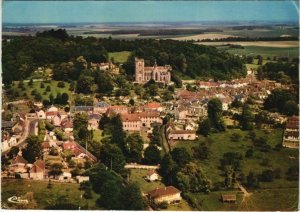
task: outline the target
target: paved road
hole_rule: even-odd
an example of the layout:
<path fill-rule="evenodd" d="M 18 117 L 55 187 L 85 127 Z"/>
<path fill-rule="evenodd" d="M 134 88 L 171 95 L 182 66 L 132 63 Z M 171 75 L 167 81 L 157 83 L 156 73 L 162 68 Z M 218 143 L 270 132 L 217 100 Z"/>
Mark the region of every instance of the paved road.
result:
<path fill-rule="evenodd" d="M 16 145 L 21 148 L 22 148 L 26 145 L 25 141 L 28 136 L 31 135 L 37 135 L 37 131 L 36 127 L 37 127 L 38 120 L 32 120 L 28 121 L 27 119 L 28 123 L 27 127 L 25 127 L 26 132 L 24 132 L 24 136 L 22 140 L 20 140 L 20 142 Z"/>

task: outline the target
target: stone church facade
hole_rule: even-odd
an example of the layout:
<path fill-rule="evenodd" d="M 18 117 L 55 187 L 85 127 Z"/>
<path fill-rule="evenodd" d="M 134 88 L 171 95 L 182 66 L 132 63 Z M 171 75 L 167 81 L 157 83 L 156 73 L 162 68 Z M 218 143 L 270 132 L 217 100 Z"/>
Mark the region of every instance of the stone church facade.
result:
<path fill-rule="evenodd" d="M 135 83 L 143 84 L 147 82 L 151 79 L 152 79 L 156 82 L 164 83 L 165 84 L 169 84 L 171 81 L 171 71 L 172 69 L 170 65 L 161 66 L 157 66 L 156 62 L 153 67 L 145 67 L 144 63 L 144 59 L 141 59 L 135 58 Z"/>

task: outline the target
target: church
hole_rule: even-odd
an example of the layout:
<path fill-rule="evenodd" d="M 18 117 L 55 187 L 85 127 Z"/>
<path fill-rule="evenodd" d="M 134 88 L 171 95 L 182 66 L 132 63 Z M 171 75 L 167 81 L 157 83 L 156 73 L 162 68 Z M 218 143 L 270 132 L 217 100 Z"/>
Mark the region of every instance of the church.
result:
<path fill-rule="evenodd" d="M 145 67 L 144 60 L 145 59 L 141 59 L 135 58 L 135 83 L 143 84 L 147 82 L 151 79 L 152 79 L 156 82 L 167 84 L 169 84 L 171 81 L 171 71 L 172 69 L 170 65 L 161 66 L 157 66 L 156 61 L 154 65 L 155 66 Z"/>

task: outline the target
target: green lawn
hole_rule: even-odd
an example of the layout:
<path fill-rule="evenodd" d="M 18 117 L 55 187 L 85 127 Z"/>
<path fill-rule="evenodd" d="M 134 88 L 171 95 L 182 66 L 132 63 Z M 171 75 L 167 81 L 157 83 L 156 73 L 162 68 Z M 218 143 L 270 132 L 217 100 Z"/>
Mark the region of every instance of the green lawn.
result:
<path fill-rule="evenodd" d="M 95 206 L 96 200 L 99 196 L 93 192 L 93 198 L 88 200 L 84 199 L 80 199 L 81 193 L 79 189 L 79 184 L 69 183 L 58 183 L 52 182 L 53 186 L 50 190 L 47 187 L 48 182 L 42 181 L 20 180 L 2 180 L 2 189 L 1 193 L 2 197 L 2 202 L 7 204 L 7 199 L 12 196 L 16 195 L 17 196 L 21 196 L 29 192 L 33 192 L 34 198 L 37 204 L 36 209 L 43 209 L 48 206 L 55 202 L 64 195 L 72 203 L 76 205 L 80 205 L 82 207 L 86 206 L 90 209 L 100 209 Z"/>
<path fill-rule="evenodd" d="M 129 51 L 124 51 L 120 52 L 110 52 L 109 54 L 109 58 L 110 60 L 113 56 L 115 62 L 120 63 L 125 63 L 130 55 L 132 53 Z"/>
<path fill-rule="evenodd" d="M 195 194 L 188 194 L 196 200 L 201 204 L 201 209 L 205 211 L 251 211 L 290 211 L 297 210 L 298 204 L 298 189 L 294 188 L 295 189 L 281 189 L 263 190 L 259 190 L 252 192 L 251 196 L 242 201 L 243 195 L 239 192 L 224 191 L 218 192 L 212 192 L 208 194 L 197 193 Z M 237 193 L 237 203 L 223 203 L 220 199 L 222 194 L 232 194 Z"/>
<path fill-rule="evenodd" d="M 262 183 L 259 185 L 263 188 L 293 187 L 298 187 L 298 182 L 290 181 L 285 180 L 285 174 L 288 168 L 293 165 L 298 166 L 298 160 L 290 159 L 289 156 L 298 158 L 298 150 L 284 148 L 279 151 L 272 150 L 277 144 L 281 144 L 282 138 L 282 129 L 259 130 L 255 130 L 257 137 L 263 137 L 267 138 L 268 143 L 272 148 L 271 152 L 262 152 L 254 149 L 254 155 L 250 158 L 245 158 L 245 153 L 250 148 L 254 146 L 248 137 L 248 132 L 237 129 L 232 129 L 225 132 L 212 134 L 207 139 L 201 136 L 199 137 L 199 141 L 183 141 L 177 142 L 176 147 L 186 147 L 192 154 L 192 147 L 197 146 L 200 141 L 206 142 L 208 144 L 211 154 L 208 160 L 199 162 L 199 164 L 206 173 L 207 177 L 211 180 L 213 184 L 219 182 L 224 182 L 223 172 L 219 168 L 220 164 L 220 160 L 225 152 L 239 152 L 243 154 L 243 159 L 241 162 L 241 172 L 247 175 L 250 170 L 258 174 L 260 174 L 263 170 L 273 168 L 273 169 L 280 168 L 281 170 L 281 179 L 277 179 L 272 182 Z M 241 138 L 239 142 L 233 142 L 230 138 L 234 132 L 241 135 Z M 264 166 L 261 164 L 264 159 L 269 159 L 269 164 Z"/>
<path fill-rule="evenodd" d="M 59 81 L 51 80 L 52 81 L 47 81 L 43 82 L 45 86 L 44 88 L 41 88 L 40 86 L 41 82 L 39 81 L 33 82 L 33 85 L 31 86 L 28 85 L 28 82 L 24 82 L 24 85 L 25 89 L 18 88 L 18 86 L 19 82 L 15 81 L 13 84 L 12 88 L 13 90 L 18 92 L 20 96 L 21 99 L 24 98 L 25 94 L 26 93 L 29 99 L 34 99 L 34 96 L 31 95 L 32 90 L 36 89 L 38 93 L 40 93 L 42 96 L 43 100 L 46 99 L 50 100 L 49 99 L 49 95 L 52 93 L 55 99 L 57 93 L 67 93 L 69 96 L 70 99 L 71 92 L 69 90 L 69 86 L 70 86 L 68 82 L 64 82 L 65 86 L 66 87 L 62 88 L 57 87 L 57 85 Z M 51 90 L 50 92 L 46 92 L 46 87 L 48 86 L 50 86 Z"/>
<path fill-rule="evenodd" d="M 144 178 L 146 175 L 148 171 L 149 170 L 137 169 L 131 169 L 130 172 L 131 170 L 130 180 L 131 182 L 135 182 L 139 184 L 142 191 L 142 192 L 147 193 L 152 190 L 156 189 L 157 188 L 163 187 L 165 186 L 161 181 L 151 182 L 146 181 Z"/>
<path fill-rule="evenodd" d="M 229 53 L 241 55 L 251 55 L 255 56 L 258 55 L 262 55 L 264 58 L 269 57 L 277 56 L 282 57 L 280 56 L 285 57 L 289 56 L 290 58 L 299 57 L 299 49 L 296 47 L 281 48 L 275 47 L 270 47 L 252 46 L 244 46 L 244 49 L 237 49 L 229 48 L 225 48 Z M 224 49 L 224 47 L 221 48 Z"/>

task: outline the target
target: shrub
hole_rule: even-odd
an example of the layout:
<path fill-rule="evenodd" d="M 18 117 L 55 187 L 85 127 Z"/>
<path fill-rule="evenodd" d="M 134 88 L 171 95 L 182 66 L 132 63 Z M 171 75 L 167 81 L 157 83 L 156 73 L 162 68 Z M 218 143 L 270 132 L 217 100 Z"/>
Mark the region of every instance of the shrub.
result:
<path fill-rule="evenodd" d="M 62 88 L 66 87 L 65 86 L 65 83 L 63 82 L 58 82 L 57 87 Z"/>

